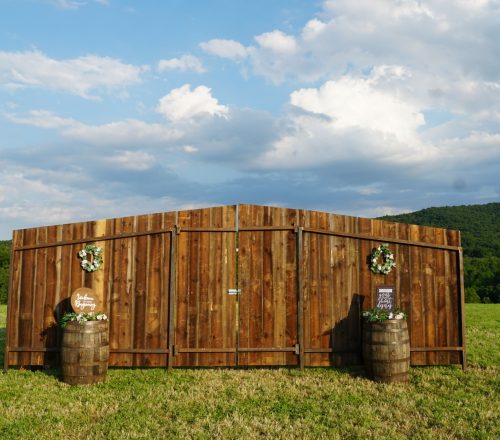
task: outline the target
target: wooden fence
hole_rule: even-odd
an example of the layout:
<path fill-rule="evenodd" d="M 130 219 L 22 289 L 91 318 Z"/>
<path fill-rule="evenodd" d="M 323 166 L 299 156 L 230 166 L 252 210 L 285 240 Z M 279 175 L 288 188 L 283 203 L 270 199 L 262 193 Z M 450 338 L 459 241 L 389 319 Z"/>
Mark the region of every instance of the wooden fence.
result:
<path fill-rule="evenodd" d="M 459 231 L 455 231 L 301 210 L 249 205 L 239 205 L 155 214 L 28 229 L 14 231 L 8 310 L 5 367 L 57 365 L 61 334 L 56 324 L 64 311 L 69 310 L 69 298 L 75 289 L 83 286 L 91 288 L 100 294 L 110 318 L 110 366 L 270 366 L 275 365 L 310 366 L 347 365 L 360 363 L 361 344 L 360 311 L 374 305 L 376 286 L 389 284 L 396 287 L 398 305 L 409 313 L 412 365 L 465 364 L 462 259 Z M 372 274 L 367 261 L 372 248 L 388 242 L 396 257 L 396 268 L 388 275 Z M 104 249 L 104 269 L 91 273 L 82 271 L 77 253 L 88 243 L 96 243 Z"/>

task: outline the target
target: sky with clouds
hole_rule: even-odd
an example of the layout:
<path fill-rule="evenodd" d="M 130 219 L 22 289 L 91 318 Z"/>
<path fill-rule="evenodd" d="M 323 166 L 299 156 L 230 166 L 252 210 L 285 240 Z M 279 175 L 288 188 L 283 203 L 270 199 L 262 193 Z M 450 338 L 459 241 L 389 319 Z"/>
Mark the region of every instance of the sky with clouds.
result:
<path fill-rule="evenodd" d="M 248 203 L 307 208 L 369 217 L 411 211 L 431 206 L 486 203 L 500 200 L 500 0 L 327 0 L 323 1 L 289 0 L 170 0 L 166 1 L 88 0 L 0 0 L 0 239 L 9 239 L 12 229 L 43 225 L 207 206 Z"/>

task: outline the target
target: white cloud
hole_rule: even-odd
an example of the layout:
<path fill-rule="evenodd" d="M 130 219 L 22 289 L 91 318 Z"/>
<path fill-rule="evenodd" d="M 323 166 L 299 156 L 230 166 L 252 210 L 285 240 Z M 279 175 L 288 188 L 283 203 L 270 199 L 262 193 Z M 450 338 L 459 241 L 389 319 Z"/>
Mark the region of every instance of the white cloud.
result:
<path fill-rule="evenodd" d="M 211 205 L 210 203 L 185 200 L 181 200 L 167 195 L 153 196 L 116 193 L 110 181 L 106 185 L 98 184 L 82 169 L 75 169 L 70 173 L 60 173 L 55 182 L 47 181 L 47 176 L 54 173 L 48 170 L 26 167 L 10 169 L 4 165 L 0 170 L 0 227 L 0 237 L 4 239 L 9 238 L 12 230 L 21 228 L 63 223 L 119 217 L 125 215 L 135 215 L 149 212 L 170 211 L 178 209 L 193 209 L 198 207 Z M 131 180 L 130 185 L 135 185 L 136 181 Z M 106 187 L 111 187 L 111 191 L 106 191 Z"/>
<path fill-rule="evenodd" d="M 91 125 L 80 122 L 71 118 L 63 118 L 45 110 L 31 110 L 28 115 L 22 116 L 11 113 L 3 113 L 3 116 L 10 121 L 18 124 L 29 125 L 40 128 L 58 130 L 63 137 L 85 143 L 103 146 L 137 144 L 145 143 L 154 145 L 167 143 L 181 137 L 182 133 L 179 129 L 161 124 L 155 123 L 148 123 L 140 120 L 132 119 L 112 122 L 100 125 Z"/>
<path fill-rule="evenodd" d="M 224 39 L 213 39 L 206 42 L 203 42 L 198 45 L 206 52 L 218 56 L 218 57 L 236 60 L 242 59 L 247 57 L 247 49 L 240 43 L 234 40 Z"/>
<path fill-rule="evenodd" d="M 26 52 L 0 52 L 0 86 L 12 90 L 29 87 L 54 90 L 66 92 L 89 99 L 98 97 L 93 92 L 108 91 L 113 90 L 141 82 L 141 74 L 148 68 L 126 64 L 114 58 L 89 55 L 67 60 L 56 60 L 49 57 L 39 51 L 35 50 Z"/>
<path fill-rule="evenodd" d="M 293 36 L 287 35 L 282 32 L 278 30 L 275 30 L 271 32 L 264 33 L 255 37 L 256 42 L 259 44 L 260 48 L 264 49 L 271 52 L 275 54 L 293 54 L 297 49 L 297 44 Z"/>
<path fill-rule="evenodd" d="M 76 10 L 83 6 L 87 5 L 90 1 L 78 0 L 45 0 L 47 1 L 55 6 L 60 9 L 67 10 Z M 109 0 L 94 0 L 94 3 L 100 4 L 104 6 L 109 6 Z"/>
<path fill-rule="evenodd" d="M 206 71 L 201 61 L 196 57 L 190 54 L 186 54 L 178 58 L 166 59 L 158 61 L 157 71 L 162 72 L 174 70 L 178 70 L 183 72 L 188 71 L 193 71 L 197 73 L 202 73 Z"/>
<path fill-rule="evenodd" d="M 29 152 L 2 151 L 0 200 L 18 218 L 27 212 L 27 223 L 38 208 L 42 216 L 67 221 L 72 215 L 79 220 L 88 213 L 71 211 L 84 198 L 96 216 L 107 217 L 124 214 L 117 205 L 132 206 L 140 212 L 164 210 L 164 196 L 178 205 L 222 203 L 241 201 L 265 202 L 369 215 L 377 215 L 435 205 L 493 201 L 499 199 L 500 135 L 500 77 L 498 23 L 500 19 L 498 2 L 460 0 L 456 2 L 402 0 L 398 1 L 338 0 L 324 3 L 323 9 L 296 31 L 273 29 L 255 36 L 248 48 L 236 40 L 213 39 L 199 44 L 203 52 L 236 62 L 245 76 L 253 74 L 276 84 L 287 82 L 278 93 L 288 90 L 289 101 L 279 116 L 257 109 L 228 108 L 213 97 L 220 92 L 205 85 L 194 88 L 186 84 L 161 97 L 156 108 L 158 122 L 128 118 L 93 126 L 65 115 L 41 110 L 24 113 L 22 100 L 5 106 L 8 121 L 54 131 L 54 138 L 38 140 Z M 22 54 L 0 52 L 0 88 L 45 87 L 90 97 L 140 81 L 142 68 L 137 73 L 107 84 L 92 78 L 71 63 L 81 58 L 58 61 L 34 51 Z M 198 71 L 204 66 L 192 54 L 161 61 L 156 70 Z M 5 172 L 7 160 L 41 167 L 18 179 Z M 16 60 L 14 55 L 38 58 L 39 62 L 25 65 L 25 59 Z M 274 88 L 268 84 L 266 102 L 273 101 Z M 87 195 L 94 182 L 100 182 L 95 194 Z M 251 88 L 257 82 L 247 81 L 238 86 Z M 139 113 L 151 117 L 146 103 Z M 175 188 L 176 199 L 169 198 L 169 189 Z M 150 90 L 142 101 L 151 102 Z M 21 191 L 25 186 L 33 195 Z"/>
<path fill-rule="evenodd" d="M 125 151 L 116 153 L 116 154 L 104 159 L 105 161 L 118 167 L 126 170 L 139 171 L 145 171 L 151 168 L 155 163 L 155 157 L 144 151 L 139 150 L 135 151 Z"/>
<path fill-rule="evenodd" d="M 217 99 L 211 96 L 211 89 L 205 86 L 199 86 L 192 90 L 190 84 L 186 84 L 178 88 L 174 89 L 160 99 L 157 111 L 169 120 L 174 121 L 187 120 L 200 115 L 221 116 L 227 116 L 229 111 L 228 107 L 219 104 Z"/>
<path fill-rule="evenodd" d="M 184 147 L 183 145 L 183 151 L 187 153 L 192 154 L 196 153 L 200 150 L 199 149 L 193 146 L 189 145 L 185 145 Z"/>
<path fill-rule="evenodd" d="M 394 94 L 377 90 L 370 79 L 356 78 L 346 76 L 337 81 L 327 81 L 318 89 L 303 89 L 293 92 L 290 100 L 291 104 L 310 112 L 326 115 L 330 118 L 332 126 L 337 130 L 356 127 L 375 131 L 385 136 L 393 136 L 401 142 L 413 143 L 417 141 L 416 130 L 424 124 L 424 117 L 418 109 L 400 99 Z"/>
<path fill-rule="evenodd" d="M 500 9 L 497 1 L 469 1 L 453 2 L 404 0 L 400 1 L 382 0 L 375 2 L 371 0 L 337 0 L 324 2 L 323 11 L 316 17 L 308 21 L 296 35 L 286 33 L 277 29 L 255 36 L 255 45 L 240 49 L 248 54 L 247 61 L 254 73 L 278 84 L 288 79 L 309 82 L 322 81 L 337 78 L 349 71 L 367 71 L 375 65 L 402 65 L 416 72 L 411 83 L 418 83 L 421 77 L 445 78 L 451 89 L 456 82 L 466 79 L 481 79 L 498 82 L 498 73 L 500 69 L 497 44 Z"/>

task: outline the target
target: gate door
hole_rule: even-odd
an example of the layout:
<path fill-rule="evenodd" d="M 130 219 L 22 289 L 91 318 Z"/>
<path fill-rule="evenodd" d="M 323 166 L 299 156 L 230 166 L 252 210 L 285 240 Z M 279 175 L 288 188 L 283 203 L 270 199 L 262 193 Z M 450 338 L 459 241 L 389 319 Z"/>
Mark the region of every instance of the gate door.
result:
<path fill-rule="evenodd" d="M 291 225 L 295 220 L 296 210 L 245 205 L 239 205 L 238 283 L 240 291 L 239 300 L 238 364 L 251 366 L 255 365 L 298 365 L 298 346 L 296 269 L 296 246 L 295 227 Z"/>
<path fill-rule="evenodd" d="M 229 290 L 236 287 L 236 206 L 220 207 L 179 212 L 176 241 L 177 251 L 176 265 L 175 332 L 173 366 L 236 366 L 236 322 L 237 296 L 228 294 Z"/>

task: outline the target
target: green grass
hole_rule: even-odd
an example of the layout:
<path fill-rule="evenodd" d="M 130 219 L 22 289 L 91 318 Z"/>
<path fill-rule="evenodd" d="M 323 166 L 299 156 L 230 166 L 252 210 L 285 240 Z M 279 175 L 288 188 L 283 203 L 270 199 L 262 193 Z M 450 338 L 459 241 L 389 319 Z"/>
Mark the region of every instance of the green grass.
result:
<path fill-rule="evenodd" d="M 44 439 L 63 438 L 83 439 L 170 438 L 191 438 L 204 439 L 223 438 L 342 439 L 346 438 L 435 439 L 500 439 L 500 395 L 499 378 L 500 369 L 498 342 L 500 335 L 500 305 L 466 304 L 469 368 L 464 374 L 457 366 L 411 368 L 409 385 L 384 385 L 365 380 L 360 369 L 308 369 L 303 372 L 294 369 L 234 370 L 197 370 L 175 369 L 170 372 L 160 369 L 111 369 L 106 383 L 93 386 L 70 387 L 59 380 L 56 371 L 38 372 L 11 369 L 5 374 L 0 374 L 0 439 Z M 0 329 L 5 323 L 5 306 L 0 306 Z"/>

